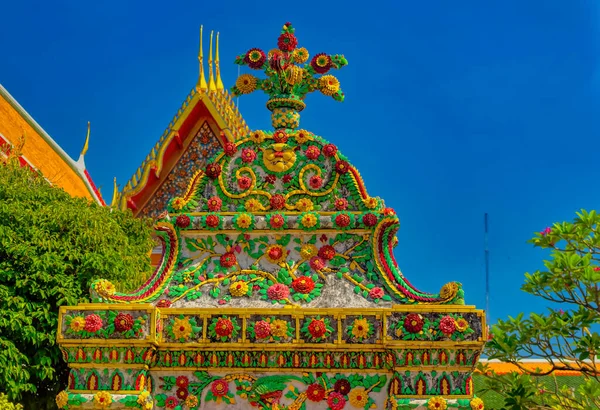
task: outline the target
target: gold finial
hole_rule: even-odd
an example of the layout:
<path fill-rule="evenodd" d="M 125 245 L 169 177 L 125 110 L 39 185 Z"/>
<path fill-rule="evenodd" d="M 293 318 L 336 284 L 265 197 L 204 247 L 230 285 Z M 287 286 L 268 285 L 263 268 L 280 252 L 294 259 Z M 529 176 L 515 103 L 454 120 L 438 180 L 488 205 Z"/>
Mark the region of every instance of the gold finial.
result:
<path fill-rule="evenodd" d="M 199 63 L 199 74 L 198 81 L 196 87 L 196 92 L 203 92 L 207 90 L 208 86 L 205 78 L 203 60 L 203 27 L 201 24 L 200 31 L 200 45 L 198 57 Z"/>
<path fill-rule="evenodd" d="M 88 120 L 87 127 L 87 133 L 85 142 L 80 155 L 83 156 L 85 156 L 88 150 L 89 145 L 90 131 L 90 123 Z"/>
<path fill-rule="evenodd" d="M 213 31 L 211 31 L 210 39 L 209 60 L 209 77 L 208 92 L 212 91 L 216 89 L 213 72 Z"/>
<path fill-rule="evenodd" d="M 114 181 L 113 194 L 111 202 L 110 207 L 114 207 L 117 205 L 118 189 L 117 181 L 116 177 L 114 177 Z"/>
<path fill-rule="evenodd" d="M 224 86 L 221 78 L 219 62 L 219 32 L 217 32 L 216 41 L 216 56 L 215 60 L 216 78 L 216 89 L 219 90 L 223 90 Z"/>

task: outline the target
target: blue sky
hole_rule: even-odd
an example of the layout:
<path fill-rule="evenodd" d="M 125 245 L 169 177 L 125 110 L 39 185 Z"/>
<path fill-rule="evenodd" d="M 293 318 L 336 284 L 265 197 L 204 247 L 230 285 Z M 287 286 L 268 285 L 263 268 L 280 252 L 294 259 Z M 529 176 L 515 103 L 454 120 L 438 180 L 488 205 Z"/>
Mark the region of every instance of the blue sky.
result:
<path fill-rule="evenodd" d="M 484 308 L 483 214 L 490 214 L 491 288 L 491 319 L 545 306 L 519 290 L 525 272 L 540 268 L 544 253 L 525 243 L 534 233 L 556 221 L 571 219 L 579 208 L 594 209 L 600 198 L 598 192 L 600 139 L 598 42 L 600 9 L 596 1 L 507 0 L 501 1 L 421 2 L 375 1 L 366 6 L 352 6 L 344 2 L 284 2 L 279 6 L 253 2 L 145 1 L 115 2 L 38 1 L 4 2 L 0 7 L 2 18 L 0 81 L 66 151 L 76 159 L 83 143 L 87 120 L 92 122 L 92 137 L 85 163 L 107 199 L 111 197 L 113 175 L 123 184 L 136 170 L 197 80 L 198 25 L 221 33 L 221 64 L 225 86 L 232 86 L 238 73 L 233 58 L 252 47 L 273 48 L 282 23 L 292 21 L 301 45 L 311 52 L 343 53 L 351 64 L 337 74 L 347 98 L 343 104 L 316 94 L 307 97 L 308 108 L 302 114 L 302 126 L 334 142 L 360 170 L 371 195 L 381 196 L 402 218 L 396 257 L 405 275 L 421 290 L 436 292 L 446 281 L 457 280 L 464 283 L 468 303 Z M 252 129 L 268 128 L 270 123 L 264 95 L 242 97 L 239 108 Z"/>

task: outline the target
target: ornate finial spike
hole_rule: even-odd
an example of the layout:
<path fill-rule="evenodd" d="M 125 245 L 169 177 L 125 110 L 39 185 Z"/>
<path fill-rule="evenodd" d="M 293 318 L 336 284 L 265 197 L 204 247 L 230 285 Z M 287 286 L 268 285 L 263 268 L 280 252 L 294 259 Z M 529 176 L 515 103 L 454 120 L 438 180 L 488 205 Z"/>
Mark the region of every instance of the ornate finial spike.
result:
<path fill-rule="evenodd" d="M 200 29 L 200 44 L 198 57 L 199 63 L 199 74 L 198 81 L 196 87 L 196 91 L 200 93 L 206 91 L 208 87 L 205 77 L 204 71 L 203 58 L 203 27 L 201 24 Z"/>
<path fill-rule="evenodd" d="M 216 41 L 216 54 L 215 58 L 216 80 L 216 89 L 219 90 L 223 90 L 224 86 L 221 78 L 219 60 L 219 32 L 217 32 Z"/>
<path fill-rule="evenodd" d="M 113 193 L 111 202 L 110 206 L 111 208 L 116 206 L 117 204 L 118 193 L 118 189 L 117 180 L 115 176 L 114 178 L 114 182 Z"/>
<path fill-rule="evenodd" d="M 90 123 L 88 120 L 87 127 L 87 133 L 85 142 L 82 150 L 80 155 L 83 156 L 85 156 L 87 152 L 89 147 L 90 129 Z"/>
<path fill-rule="evenodd" d="M 214 91 L 216 88 L 213 71 L 213 31 L 211 31 L 210 39 L 209 60 L 209 76 L 208 91 Z"/>

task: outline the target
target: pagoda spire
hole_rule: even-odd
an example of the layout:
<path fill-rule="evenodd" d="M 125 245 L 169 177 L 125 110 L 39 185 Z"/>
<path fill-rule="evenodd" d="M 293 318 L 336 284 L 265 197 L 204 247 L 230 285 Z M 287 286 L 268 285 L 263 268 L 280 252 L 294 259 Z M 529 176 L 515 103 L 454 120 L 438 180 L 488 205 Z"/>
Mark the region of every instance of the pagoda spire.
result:
<path fill-rule="evenodd" d="M 216 82 L 216 89 L 219 90 L 223 90 L 224 86 L 221 77 L 219 61 L 219 32 L 217 32 L 216 41 L 216 53 L 215 60 Z"/>
<path fill-rule="evenodd" d="M 214 78 L 213 63 L 213 36 L 214 32 L 212 31 L 211 30 L 210 38 L 209 59 L 209 75 L 208 92 L 216 90 L 216 86 Z"/>
<path fill-rule="evenodd" d="M 118 178 L 114 177 L 114 181 L 113 192 L 112 198 L 110 206 L 111 208 L 117 206 L 118 198 L 118 190 L 117 179 Z"/>
<path fill-rule="evenodd" d="M 199 63 L 199 74 L 198 81 L 196 87 L 196 91 L 200 93 L 206 91 L 208 87 L 205 77 L 203 61 L 203 24 L 200 27 L 200 44 L 198 57 Z"/>

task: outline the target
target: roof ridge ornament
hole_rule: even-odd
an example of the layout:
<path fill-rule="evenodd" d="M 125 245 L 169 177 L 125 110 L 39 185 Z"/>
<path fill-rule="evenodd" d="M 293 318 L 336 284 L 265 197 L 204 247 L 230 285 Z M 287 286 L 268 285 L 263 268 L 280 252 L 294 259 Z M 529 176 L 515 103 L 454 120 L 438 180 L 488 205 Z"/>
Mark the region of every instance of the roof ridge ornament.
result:
<path fill-rule="evenodd" d="M 268 78 L 260 79 L 251 74 L 243 74 L 238 77 L 236 84 L 231 90 L 234 96 L 250 93 L 257 90 L 262 90 L 270 97 L 267 103 L 267 107 L 272 113 L 272 126 L 277 129 L 294 129 L 299 126 L 300 112 L 306 107 L 304 100 L 307 94 L 318 90 L 340 102 L 344 101 L 344 94 L 341 89 L 339 80 L 333 75 L 327 74 L 332 68 L 339 69 L 349 63 L 341 54 L 331 55 L 320 53 L 314 55 L 309 63 L 309 51 L 303 47 L 298 47 L 298 40 L 294 34 L 295 30 L 290 22 L 286 22 L 278 39 L 278 48 L 271 50 L 267 53 L 258 48 L 252 48 L 244 54 L 237 56 L 235 63 L 256 70 L 263 70 Z"/>

